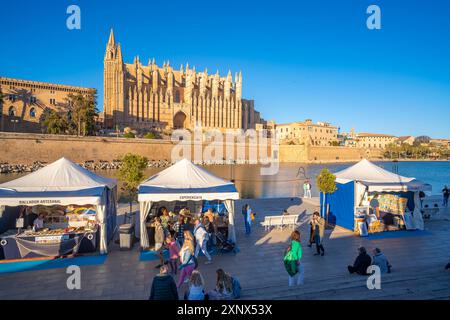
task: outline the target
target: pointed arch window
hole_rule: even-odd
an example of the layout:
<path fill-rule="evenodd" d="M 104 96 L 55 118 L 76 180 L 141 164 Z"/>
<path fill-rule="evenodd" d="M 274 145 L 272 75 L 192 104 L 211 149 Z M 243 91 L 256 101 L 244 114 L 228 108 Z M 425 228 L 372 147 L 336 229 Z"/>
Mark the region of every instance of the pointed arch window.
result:
<path fill-rule="evenodd" d="M 15 107 L 11 106 L 8 111 L 8 115 L 11 117 L 15 117 L 16 115 L 16 111 Z"/>

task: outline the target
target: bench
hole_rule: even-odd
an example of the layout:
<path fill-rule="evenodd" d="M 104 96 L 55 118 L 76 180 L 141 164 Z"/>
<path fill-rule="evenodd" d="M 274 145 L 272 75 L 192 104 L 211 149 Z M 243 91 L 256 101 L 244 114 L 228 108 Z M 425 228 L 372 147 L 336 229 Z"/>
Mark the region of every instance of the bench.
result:
<path fill-rule="evenodd" d="M 261 225 L 265 227 L 265 231 L 271 228 L 272 227 L 276 227 L 282 229 L 287 226 L 293 229 L 295 229 L 296 228 L 298 224 L 298 220 L 300 215 L 284 215 L 280 216 L 266 216 L 263 222 L 261 222 Z"/>

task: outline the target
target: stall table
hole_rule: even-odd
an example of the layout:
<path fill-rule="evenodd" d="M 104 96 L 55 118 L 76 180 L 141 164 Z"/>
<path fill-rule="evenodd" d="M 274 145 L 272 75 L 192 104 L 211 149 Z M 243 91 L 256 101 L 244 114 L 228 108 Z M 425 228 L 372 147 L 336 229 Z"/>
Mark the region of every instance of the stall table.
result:
<path fill-rule="evenodd" d="M 78 237 L 81 239 L 77 253 L 85 253 L 96 252 L 99 240 L 99 231 L 97 226 L 92 230 L 84 230 L 69 232 L 62 232 L 51 230 L 48 232 L 40 232 L 36 233 L 23 231 L 18 234 L 16 229 L 12 229 L 0 235 L 0 246 L 3 254 L 3 258 L 7 260 L 26 258 L 31 258 L 44 257 L 49 255 L 40 254 L 39 251 L 43 252 L 50 246 L 57 247 L 58 243 L 62 249 L 63 244 Z M 24 246 L 26 244 L 30 244 L 31 248 L 27 248 L 25 256 L 21 254 L 20 245 Z M 53 256 L 59 256 L 63 254 Z"/>

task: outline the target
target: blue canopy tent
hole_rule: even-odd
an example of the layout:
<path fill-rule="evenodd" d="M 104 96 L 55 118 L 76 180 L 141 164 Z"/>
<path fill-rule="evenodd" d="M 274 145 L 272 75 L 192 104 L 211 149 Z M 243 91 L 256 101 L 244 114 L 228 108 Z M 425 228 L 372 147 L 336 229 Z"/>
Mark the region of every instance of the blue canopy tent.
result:
<path fill-rule="evenodd" d="M 357 207 L 364 206 L 368 206 L 367 199 L 369 194 L 378 193 L 387 193 L 403 197 L 408 199 L 407 206 L 413 214 L 414 226 L 415 229 L 423 229 L 423 222 L 420 207 L 419 191 L 431 191 L 431 185 L 422 182 L 413 178 L 404 177 L 386 170 L 365 159 L 358 163 L 342 171 L 335 173 L 337 190 L 334 193 L 326 195 L 325 200 L 323 194 L 320 195 L 320 204 L 324 203 L 325 207 L 329 206 L 329 212 L 328 221 L 332 224 L 350 230 L 355 230 L 355 212 Z"/>

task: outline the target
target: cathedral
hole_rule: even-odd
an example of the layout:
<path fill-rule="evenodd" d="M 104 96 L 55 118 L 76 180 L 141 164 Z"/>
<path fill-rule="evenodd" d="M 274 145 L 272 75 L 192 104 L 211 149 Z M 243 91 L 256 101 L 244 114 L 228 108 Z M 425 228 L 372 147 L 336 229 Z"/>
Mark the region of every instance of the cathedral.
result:
<path fill-rule="evenodd" d="M 142 64 L 139 57 L 135 57 L 132 64 L 124 63 L 120 44 L 116 43 L 113 31 L 111 30 L 104 59 L 104 124 L 107 129 L 122 129 L 126 127 L 141 131 L 152 130 L 167 130 L 183 128 L 192 130 L 196 125 L 200 125 L 204 128 L 233 129 L 254 129 L 257 124 L 263 123 L 259 113 L 254 108 L 254 101 L 242 99 L 242 72 L 236 73 L 233 80 L 230 70 L 226 77 L 221 77 L 218 72 L 209 76 L 207 70 L 200 72 L 188 66 L 181 66 L 179 70 L 174 70 L 169 62 L 164 62 L 162 67 L 157 66 L 154 59 L 149 61 L 147 65 Z"/>

